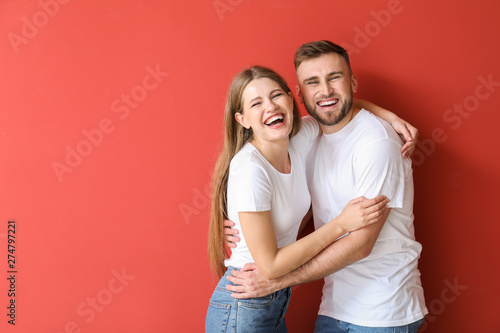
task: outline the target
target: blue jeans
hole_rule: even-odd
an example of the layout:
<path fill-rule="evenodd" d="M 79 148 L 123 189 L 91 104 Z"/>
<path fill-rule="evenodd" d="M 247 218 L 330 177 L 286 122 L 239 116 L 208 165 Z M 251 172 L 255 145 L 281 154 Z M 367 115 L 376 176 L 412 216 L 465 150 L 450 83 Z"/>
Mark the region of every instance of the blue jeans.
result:
<path fill-rule="evenodd" d="M 319 315 L 317 319 L 315 328 L 314 333 L 347 333 L 345 332 L 354 333 L 416 333 L 423 322 L 425 320 L 423 319 L 407 325 L 394 327 L 370 327 L 360 326 L 337 320 L 333 318 L 327 316 Z"/>
<path fill-rule="evenodd" d="M 227 278 L 231 270 L 238 270 L 229 266 L 227 271 L 218 284 L 210 300 L 206 318 L 205 329 L 206 333 L 226 333 L 235 332 L 242 333 L 246 332 L 273 333 L 287 333 L 286 324 L 284 318 L 289 302 L 291 295 L 291 288 L 286 288 L 264 297 L 245 299 L 235 299 L 230 296 L 232 292 L 226 289 L 226 285 L 232 284 Z"/>

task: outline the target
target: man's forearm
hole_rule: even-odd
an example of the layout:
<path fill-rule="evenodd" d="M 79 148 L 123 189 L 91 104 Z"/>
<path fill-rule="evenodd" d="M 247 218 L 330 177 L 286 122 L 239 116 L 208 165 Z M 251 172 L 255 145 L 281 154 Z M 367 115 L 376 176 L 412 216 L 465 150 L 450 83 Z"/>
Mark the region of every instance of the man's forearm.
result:
<path fill-rule="evenodd" d="M 369 255 L 373 244 L 363 243 L 361 239 L 357 239 L 355 232 L 348 235 L 333 243 L 308 262 L 290 273 L 278 279 L 278 283 L 281 289 L 287 287 L 317 280 L 336 272 L 349 265 Z"/>
<path fill-rule="evenodd" d="M 261 297 L 281 289 L 292 286 L 317 280 L 338 271 L 347 266 L 357 261 L 366 257 L 370 254 L 386 218 L 389 210 L 383 215 L 383 221 L 378 222 L 353 232 L 330 245 L 308 262 L 295 270 L 277 279 L 269 280 L 265 278 L 255 264 L 248 264 L 240 271 L 233 272 L 233 276 L 228 276 L 228 280 L 235 284 L 225 286 L 228 290 L 233 291 L 232 297 L 241 299 L 253 297 Z"/>

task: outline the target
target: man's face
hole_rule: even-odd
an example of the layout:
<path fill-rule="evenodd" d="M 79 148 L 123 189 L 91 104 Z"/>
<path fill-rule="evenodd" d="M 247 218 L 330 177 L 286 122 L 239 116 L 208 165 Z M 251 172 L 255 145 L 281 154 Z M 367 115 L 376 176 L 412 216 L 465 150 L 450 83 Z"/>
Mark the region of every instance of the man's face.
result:
<path fill-rule="evenodd" d="M 301 63 L 297 70 L 297 76 L 298 82 L 297 91 L 299 99 L 303 102 L 308 113 L 316 119 L 321 125 L 330 126 L 341 125 L 340 129 L 350 120 L 345 117 L 352 111 L 352 104 L 353 94 L 357 89 L 357 83 L 354 75 L 352 75 L 346 62 L 341 56 L 335 53 L 330 53 L 317 58 L 307 60 Z"/>

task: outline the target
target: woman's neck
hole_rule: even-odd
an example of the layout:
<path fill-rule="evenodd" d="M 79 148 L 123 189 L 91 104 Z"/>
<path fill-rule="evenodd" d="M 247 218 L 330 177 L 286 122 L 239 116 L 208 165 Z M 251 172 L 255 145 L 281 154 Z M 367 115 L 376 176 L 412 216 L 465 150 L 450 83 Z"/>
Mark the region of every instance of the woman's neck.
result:
<path fill-rule="evenodd" d="M 255 138 L 250 141 L 259 151 L 274 168 L 280 172 L 285 174 L 291 172 L 291 163 L 288 151 L 289 145 L 289 139 L 287 138 L 283 140 L 270 142 L 268 141 L 263 142 Z"/>

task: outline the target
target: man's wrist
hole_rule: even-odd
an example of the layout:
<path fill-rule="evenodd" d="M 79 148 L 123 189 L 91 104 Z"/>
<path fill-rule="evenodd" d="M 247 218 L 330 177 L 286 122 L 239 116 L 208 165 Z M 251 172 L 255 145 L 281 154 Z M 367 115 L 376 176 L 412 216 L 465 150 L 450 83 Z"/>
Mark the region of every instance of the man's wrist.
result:
<path fill-rule="evenodd" d="M 274 280 L 276 288 L 278 288 L 275 290 L 280 290 L 295 285 L 293 277 L 295 276 L 294 271 L 289 273 Z"/>

